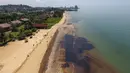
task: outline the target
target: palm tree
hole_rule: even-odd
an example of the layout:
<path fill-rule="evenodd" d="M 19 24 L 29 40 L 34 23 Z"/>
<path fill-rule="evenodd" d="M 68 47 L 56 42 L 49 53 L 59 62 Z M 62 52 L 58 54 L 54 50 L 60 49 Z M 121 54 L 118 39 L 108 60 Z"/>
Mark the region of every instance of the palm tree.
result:
<path fill-rule="evenodd" d="M 6 39 L 7 41 L 7 37 L 6 34 L 3 32 L 1 32 L 0 35 L 0 42 L 3 44 L 7 42 Z"/>
<path fill-rule="evenodd" d="M 25 30 L 30 29 L 33 27 L 32 23 L 29 21 L 25 23 Z"/>
<path fill-rule="evenodd" d="M 0 32 L 0 42 L 3 42 L 4 34 L 4 32 Z"/>

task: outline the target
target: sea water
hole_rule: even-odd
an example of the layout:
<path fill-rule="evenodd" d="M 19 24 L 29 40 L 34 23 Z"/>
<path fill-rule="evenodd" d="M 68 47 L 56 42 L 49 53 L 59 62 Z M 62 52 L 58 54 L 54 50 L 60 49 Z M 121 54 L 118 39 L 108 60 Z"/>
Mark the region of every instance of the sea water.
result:
<path fill-rule="evenodd" d="M 77 32 L 78 36 L 82 36 L 88 38 L 100 52 L 102 56 L 103 56 L 105 60 L 113 66 L 121 73 L 130 73 L 130 6 L 95 6 L 97 7 L 91 6 L 87 6 L 89 7 L 80 7 L 80 9 L 76 12 L 69 12 L 71 17 L 70 22 L 74 23 L 77 29 Z"/>

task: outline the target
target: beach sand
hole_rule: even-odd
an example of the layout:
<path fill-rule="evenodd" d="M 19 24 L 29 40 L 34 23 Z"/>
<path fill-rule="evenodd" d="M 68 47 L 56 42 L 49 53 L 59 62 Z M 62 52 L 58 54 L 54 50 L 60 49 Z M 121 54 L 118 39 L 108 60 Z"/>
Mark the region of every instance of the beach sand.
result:
<path fill-rule="evenodd" d="M 48 45 L 52 38 L 55 33 L 59 27 L 60 26 L 65 23 L 67 15 L 66 14 L 65 12 L 63 16 L 63 17 L 60 22 L 55 25 L 50 29 L 46 30 L 48 29 L 43 29 L 42 31 L 42 29 L 32 37 L 34 38 L 30 39 L 28 37 L 28 41 L 26 44 L 24 40 L 23 41 L 19 41 L 11 42 L 6 46 L 2 47 L 0 47 L 0 73 L 38 73 L 41 61 L 43 57 L 46 52 Z"/>
<path fill-rule="evenodd" d="M 37 34 L 36 32 L 32 39 L 28 38 L 28 42 L 26 44 L 24 40 L 23 41 L 19 41 L 11 42 L 6 46 L 0 47 L 0 73 L 38 73 L 41 66 L 41 62 L 46 59 L 43 58 L 47 58 L 48 64 L 48 69 L 44 72 L 49 73 L 56 73 L 56 70 L 54 70 L 60 67 L 53 64 L 53 63 L 55 59 L 55 56 L 53 60 L 53 55 L 51 52 L 52 57 L 50 56 L 51 57 L 46 56 L 49 45 L 49 44 L 54 36 L 57 30 L 61 31 L 60 32 L 59 37 L 57 35 L 57 38 L 55 42 L 60 41 L 58 38 L 61 38 L 66 34 L 76 35 L 72 33 L 76 32 L 75 30 L 71 30 L 75 28 L 69 28 L 74 26 L 72 25 L 64 25 L 64 26 L 61 24 L 66 24 L 67 20 L 65 19 L 68 19 L 68 15 L 65 13 L 61 21 L 55 25 L 50 29 L 41 29 Z M 91 59 L 89 60 L 90 68 L 90 72 L 88 73 L 117 73 L 116 68 L 115 70 L 112 66 L 105 62 L 105 61 L 102 56 L 101 56 L 99 51 L 96 49 L 92 49 L 94 50 L 86 51 L 87 52 L 86 56 L 87 55 L 91 56 Z M 53 49 L 52 52 L 56 51 L 56 49 L 58 45 L 59 44 L 55 43 L 52 49 Z M 63 26 L 62 27 L 62 28 L 59 27 Z M 49 58 L 49 62 L 48 59 L 48 57 Z M 57 62 L 56 64 L 58 64 Z M 75 73 L 77 73 L 76 71 Z"/>

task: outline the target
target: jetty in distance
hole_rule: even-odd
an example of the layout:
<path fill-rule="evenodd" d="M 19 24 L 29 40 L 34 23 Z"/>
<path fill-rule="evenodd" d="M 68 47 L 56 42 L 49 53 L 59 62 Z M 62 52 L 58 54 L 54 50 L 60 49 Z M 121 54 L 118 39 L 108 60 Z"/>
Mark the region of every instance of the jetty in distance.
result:
<path fill-rule="evenodd" d="M 79 8 L 76 4 L 75 6 L 67 7 L 60 7 L 60 9 L 62 9 L 66 11 L 78 11 Z"/>

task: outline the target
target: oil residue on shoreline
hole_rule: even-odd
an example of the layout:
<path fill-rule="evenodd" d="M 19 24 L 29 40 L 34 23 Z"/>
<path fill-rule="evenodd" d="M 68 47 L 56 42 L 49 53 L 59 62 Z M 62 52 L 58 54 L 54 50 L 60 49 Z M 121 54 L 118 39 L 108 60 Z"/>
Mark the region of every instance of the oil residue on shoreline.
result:
<path fill-rule="evenodd" d="M 98 52 L 97 48 L 96 50 L 95 47 L 85 38 L 76 36 L 75 34 L 75 30 L 73 25 L 65 25 L 61 26 L 58 30 L 59 32 L 56 38 L 56 42 L 55 40 L 54 45 L 52 48 L 51 54 L 50 54 L 47 66 L 46 65 L 47 69 L 45 72 L 46 73 L 117 73 L 115 69 L 110 65 L 104 61 Z"/>
<path fill-rule="evenodd" d="M 95 48 L 86 38 L 80 37 L 75 36 L 66 34 L 64 37 L 63 41 L 61 41 L 61 48 L 64 48 L 65 50 L 65 61 L 66 63 L 62 65 L 62 66 L 64 73 L 117 73 L 114 69 L 113 67 L 112 67 L 108 64 L 104 62 L 101 58 L 94 55 L 94 54 L 97 54 L 92 51 L 95 51 Z"/>

